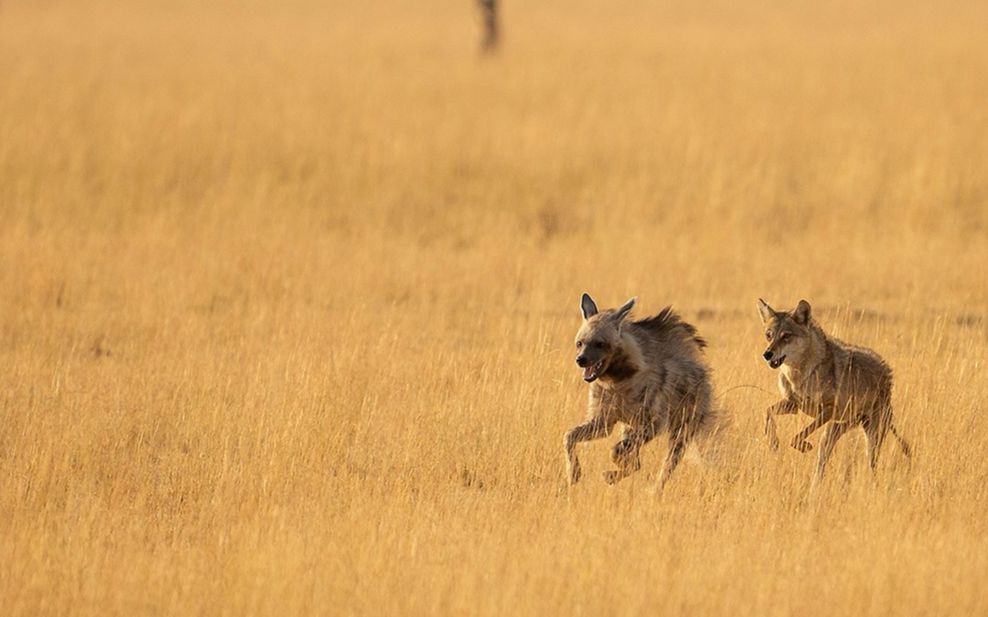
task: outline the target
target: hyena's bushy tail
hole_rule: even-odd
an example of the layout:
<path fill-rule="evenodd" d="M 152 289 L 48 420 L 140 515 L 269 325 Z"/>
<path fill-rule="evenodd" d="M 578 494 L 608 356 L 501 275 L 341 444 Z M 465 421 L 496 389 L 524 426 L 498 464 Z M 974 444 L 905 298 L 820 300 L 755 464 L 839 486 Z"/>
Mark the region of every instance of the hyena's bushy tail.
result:
<path fill-rule="evenodd" d="M 726 459 L 725 445 L 723 441 L 723 434 L 728 428 L 733 420 L 726 410 L 719 408 L 710 408 L 698 419 L 688 445 L 688 458 L 708 465 L 721 466 Z"/>
<path fill-rule="evenodd" d="M 732 419 L 730 415 L 725 409 L 717 407 L 713 407 L 708 410 L 700 417 L 694 437 L 703 440 L 716 435 L 725 430 L 730 426 Z"/>
<path fill-rule="evenodd" d="M 892 435 L 896 438 L 905 457 L 911 458 L 912 454 L 912 450 L 911 446 L 898 432 L 894 424 L 890 424 L 889 428 Z"/>

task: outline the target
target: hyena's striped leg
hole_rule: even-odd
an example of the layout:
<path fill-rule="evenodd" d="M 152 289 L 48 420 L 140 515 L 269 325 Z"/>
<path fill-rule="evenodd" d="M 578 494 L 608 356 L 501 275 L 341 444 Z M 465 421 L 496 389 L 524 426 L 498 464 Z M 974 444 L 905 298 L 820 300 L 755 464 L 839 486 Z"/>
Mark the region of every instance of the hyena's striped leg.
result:
<path fill-rule="evenodd" d="M 828 460 L 839 438 L 851 428 L 851 422 L 834 422 L 829 425 L 821 441 L 820 446 L 818 463 L 815 478 L 815 483 L 821 481 Z"/>
<path fill-rule="evenodd" d="M 578 443 L 600 438 L 609 435 L 613 428 L 614 423 L 605 421 L 602 416 L 595 416 L 585 423 L 577 426 L 568 431 L 565 436 L 564 441 L 567 460 L 567 473 L 570 484 L 574 484 L 579 481 L 581 474 L 581 467 L 574 448 Z"/>
<path fill-rule="evenodd" d="M 640 457 L 640 447 L 654 438 L 655 434 L 654 425 L 643 428 L 634 428 L 627 426 L 623 429 L 621 440 L 616 443 L 612 450 L 612 461 L 618 466 L 617 470 L 605 471 L 603 475 L 605 482 L 613 484 L 639 470 L 641 466 Z"/>
<path fill-rule="evenodd" d="M 797 413 L 799 408 L 797 403 L 791 399 L 785 399 L 767 408 L 765 414 L 765 435 L 768 437 L 770 446 L 772 450 L 778 450 L 779 442 L 774 416 L 779 415 L 789 415 Z"/>

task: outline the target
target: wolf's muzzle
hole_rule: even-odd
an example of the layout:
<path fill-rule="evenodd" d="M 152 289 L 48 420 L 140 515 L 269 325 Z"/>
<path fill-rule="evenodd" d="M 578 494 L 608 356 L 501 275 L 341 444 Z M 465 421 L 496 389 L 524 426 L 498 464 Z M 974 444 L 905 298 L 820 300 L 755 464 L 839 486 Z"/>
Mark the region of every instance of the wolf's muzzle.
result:
<path fill-rule="evenodd" d="M 772 350 L 766 350 L 763 354 L 763 358 L 767 361 L 772 369 L 777 369 L 782 365 L 786 358 L 786 354 L 779 355 L 775 354 Z"/>

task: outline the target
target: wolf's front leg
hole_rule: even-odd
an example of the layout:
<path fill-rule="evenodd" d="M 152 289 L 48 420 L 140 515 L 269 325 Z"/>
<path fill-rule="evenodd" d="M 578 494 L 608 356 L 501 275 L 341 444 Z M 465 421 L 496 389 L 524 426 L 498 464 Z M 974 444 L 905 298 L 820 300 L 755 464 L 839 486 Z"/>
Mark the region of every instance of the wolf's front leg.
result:
<path fill-rule="evenodd" d="M 798 412 L 798 404 L 793 399 L 789 398 L 776 403 L 767 408 L 765 414 L 765 433 L 769 440 L 769 444 L 772 450 L 778 450 L 779 443 L 774 416 L 794 414 Z"/>
<path fill-rule="evenodd" d="M 570 485 L 579 482 L 581 474 L 581 467 L 575 451 L 575 444 L 607 436 L 613 428 L 613 422 L 608 422 L 601 416 L 595 416 L 585 423 L 577 426 L 567 432 L 564 439 L 565 449 L 567 460 L 567 474 Z"/>
<path fill-rule="evenodd" d="M 821 413 L 814 420 L 792 438 L 791 446 L 803 453 L 809 452 L 813 448 L 812 444 L 805 440 L 807 437 L 829 421 L 833 417 L 829 414 Z"/>

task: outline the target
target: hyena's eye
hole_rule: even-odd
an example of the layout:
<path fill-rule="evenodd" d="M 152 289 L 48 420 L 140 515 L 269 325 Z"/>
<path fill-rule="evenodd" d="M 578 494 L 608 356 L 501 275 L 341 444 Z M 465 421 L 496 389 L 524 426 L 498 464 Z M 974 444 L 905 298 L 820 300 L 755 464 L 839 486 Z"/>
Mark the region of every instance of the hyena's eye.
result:
<path fill-rule="evenodd" d="M 790 333 L 786 332 L 787 333 L 782 333 L 779 338 L 781 341 L 785 341 L 786 340 L 790 337 Z"/>
<path fill-rule="evenodd" d="M 590 344 L 592 348 L 599 349 L 603 349 L 607 346 L 605 342 L 599 341 L 595 341 Z"/>
<path fill-rule="evenodd" d="M 767 340 L 771 340 L 772 338 L 772 332 L 770 331 L 766 331 L 765 335 Z"/>

